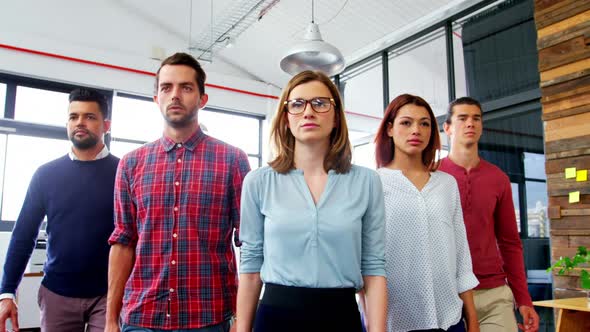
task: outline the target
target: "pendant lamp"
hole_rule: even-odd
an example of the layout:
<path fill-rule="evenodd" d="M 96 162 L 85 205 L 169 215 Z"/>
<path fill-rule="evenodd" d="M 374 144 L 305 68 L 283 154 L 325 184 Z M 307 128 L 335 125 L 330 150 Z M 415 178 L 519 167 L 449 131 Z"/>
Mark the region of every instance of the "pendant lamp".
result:
<path fill-rule="evenodd" d="M 345 63 L 344 58 L 339 50 L 331 44 L 323 41 L 320 33 L 318 24 L 314 23 L 313 11 L 314 5 L 312 0 L 312 21 L 308 26 L 303 41 L 293 46 L 284 56 L 280 62 L 281 69 L 289 74 L 294 75 L 305 70 L 318 70 L 323 72 L 329 76 L 331 76 L 341 73 L 345 67 Z"/>

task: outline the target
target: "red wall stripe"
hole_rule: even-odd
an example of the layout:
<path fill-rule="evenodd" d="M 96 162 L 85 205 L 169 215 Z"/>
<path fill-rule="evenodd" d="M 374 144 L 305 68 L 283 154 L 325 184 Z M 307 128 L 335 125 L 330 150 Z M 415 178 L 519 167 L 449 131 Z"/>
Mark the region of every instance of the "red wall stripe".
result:
<path fill-rule="evenodd" d="M 156 73 L 131 68 L 114 65 L 66 56 L 58 54 L 40 51 L 24 48 L 4 44 L 0 44 L 0 48 L 26 53 L 38 55 L 68 61 L 96 66 L 129 72 L 138 74 L 151 76 L 154 77 Z M 209 87 L 234 92 L 254 96 L 273 99 L 278 99 L 277 96 L 258 93 L 224 86 L 206 83 L 206 86 Z"/>

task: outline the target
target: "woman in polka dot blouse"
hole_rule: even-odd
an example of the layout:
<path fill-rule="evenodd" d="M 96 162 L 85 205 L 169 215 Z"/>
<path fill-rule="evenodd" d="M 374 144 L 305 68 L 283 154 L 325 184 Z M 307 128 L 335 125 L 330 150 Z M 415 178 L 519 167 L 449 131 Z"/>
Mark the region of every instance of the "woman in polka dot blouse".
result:
<path fill-rule="evenodd" d="M 478 282 L 472 271 L 471 259 L 463 221 L 459 192 L 456 182 L 452 176 L 436 170 L 438 165 L 437 156 L 440 146 L 436 119 L 430 106 L 425 100 L 417 96 L 406 94 L 397 97 L 388 106 L 376 137 L 376 161 L 383 186 L 386 215 L 386 270 L 388 294 L 387 331 L 460 331 L 479 332 L 472 291 Z"/>

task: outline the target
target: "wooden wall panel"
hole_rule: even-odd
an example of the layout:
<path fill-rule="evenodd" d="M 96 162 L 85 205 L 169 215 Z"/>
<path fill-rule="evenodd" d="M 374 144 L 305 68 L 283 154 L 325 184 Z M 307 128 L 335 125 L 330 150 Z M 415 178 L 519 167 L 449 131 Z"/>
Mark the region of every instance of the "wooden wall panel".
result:
<path fill-rule="evenodd" d="M 546 156 L 555 154 L 556 156 L 552 158 L 546 158 L 548 159 L 563 158 L 572 157 L 567 155 L 568 152 L 578 150 L 582 150 L 590 148 L 590 135 L 586 135 L 570 139 L 565 139 L 557 141 L 549 142 L 545 142 L 545 150 Z"/>
<path fill-rule="evenodd" d="M 548 82 L 553 83 L 558 82 L 563 82 L 564 78 L 575 77 L 579 77 L 589 69 L 590 69 L 590 58 L 586 58 L 578 61 L 554 68 L 548 70 L 540 73 L 541 84 L 549 85 Z"/>
<path fill-rule="evenodd" d="M 590 182 L 578 182 L 574 179 L 565 179 L 564 170 L 569 167 L 590 170 L 590 1 L 570 0 L 535 0 L 535 20 L 538 38 L 540 84 L 542 97 L 543 118 L 545 130 L 545 145 L 547 184 L 549 199 L 548 213 L 550 218 L 551 250 L 552 259 L 555 260 L 562 256 L 573 256 L 580 245 L 590 247 Z M 554 276 L 554 294 L 556 298 L 580 296 L 580 293 L 569 290 L 578 286 L 579 269 L 566 276 Z M 569 192 L 580 191 L 580 203 L 569 203 Z"/>
<path fill-rule="evenodd" d="M 581 201 L 578 203 L 572 203 L 574 204 L 569 203 L 568 198 L 569 197 L 561 196 L 555 196 L 553 197 L 549 197 L 549 205 L 552 206 L 560 206 L 560 207 L 565 209 L 574 208 L 590 208 L 590 196 L 585 196 L 581 197 Z"/>
<path fill-rule="evenodd" d="M 590 112 L 587 112 L 566 117 L 554 119 L 550 121 L 546 121 L 545 136 L 545 141 L 552 141 L 577 137 L 589 135 L 590 131 Z"/>
<path fill-rule="evenodd" d="M 553 236 L 552 238 L 552 242 L 551 242 L 554 247 L 568 247 L 569 245 L 569 237 L 571 236 L 565 235 L 559 235 L 557 236 Z"/>
<path fill-rule="evenodd" d="M 537 44 L 538 49 L 542 49 L 553 46 L 576 37 L 583 36 L 588 37 L 590 33 L 590 22 L 584 22 L 579 25 L 570 27 L 564 30 L 554 34 L 538 39 Z"/>
<path fill-rule="evenodd" d="M 584 35 L 571 39 L 551 47 L 539 51 L 539 70 L 544 71 L 587 58 L 590 53 L 590 48 L 587 44 L 587 39 Z"/>
<path fill-rule="evenodd" d="M 540 29 L 563 20 L 567 18 L 590 9 L 590 2 L 587 1 L 573 0 L 562 1 L 558 0 L 546 0 L 542 1 L 537 1 L 536 7 L 535 18 L 537 29 Z"/>
<path fill-rule="evenodd" d="M 555 119 L 579 114 L 583 113 L 587 113 L 590 109 L 590 91 L 581 95 L 576 95 L 567 97 L 556 102 L 551 103 L 547 102 L 543 103 L 543 120 L 547 121 Z"/>
<path fill-rule="evenodd" d="M 542 39 L 555 34 L 563 32 L 576 27 L 590 20 L 590 9 L 583 12 L 573 16 L 568 17 L 549 26 L 538 29 L 538 39 Z"/>
<path fill-rule="evenodd" d="M 575 167 L 578 169 L 590 169 L 590 155 L 586 155 L 587 156 L 565 158 L 561 159 L 551 160 L 546 161 L 546 172 L 548 175 L 548 182 L 553 181 L 553 177 L 549 174 L 555 174 L 559 173 L 563 177 L 565 177 L 565 168 L 571 167 Z M 574 180 L 572 183 L 576 182 Z"/>
<path fill-rule="evenodd" d="M 570 236 L 569 239 L 569 246 L 572 247 L 576 248 L 579 246 L 583 246 L 590 247 L 590 237 L 584 236 Z"/>
<path fill-rule="evenodd" d="M 565 98 L 579 93 L 580 89 L 586 89 L 590 84 L 590 75 L 588 76 L 584 76 L 578 79 L 574 80 L 567 81 L 563 83 L 549 86 L 541 89 L 542 95 L 542 102 L 551 102 Z M 588 90 L 583 90 L 581 91 L 585 92 Z"/>
<path fill-rule="evenodd" d="M 578 277 L 558 276 L 554 276 L 554 287 L 559 288 L 574 288 L 578 287 Z"/>

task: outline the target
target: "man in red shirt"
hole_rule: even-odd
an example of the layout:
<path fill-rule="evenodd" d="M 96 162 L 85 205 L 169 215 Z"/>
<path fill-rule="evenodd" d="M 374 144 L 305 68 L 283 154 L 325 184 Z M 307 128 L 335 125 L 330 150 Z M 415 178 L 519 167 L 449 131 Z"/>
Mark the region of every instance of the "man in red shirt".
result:
<path fill-rule="evenodd" d="M 199 128 L 198 110 L 204 107 L 208 99 L 205 89 L 205 74 L 197 60 L 185 53 L 177 53 L 164 60 L 156 75 L 157 94 L 153 97 L 165 120 L 164 134 L 161 138 L 125 155 L 120 162 L 115 183 L 115 228 L 109 240 L 111 247 L 109 260 L 106 332 L 145 332 L 176 331 L 197 332 L 228 331 L 235 311 L 237 290 L 236 260 L 232 244 L 232 235 L 237 243 L 242 182 L 249 169 L 248 157 L 241 150 L 208 136 Z M 123 325 L 119 327 L 119 317 Z"/>
<path fill-rule="evenodd" d="M 523 318 L 523 324 L 518 324 L 518 327 L 527 332 L 538 331 L 539 318 L 533 307 L 528 291 L 524 265 L 522 245 L 518 233 L 509 177 L 497 167 L 480 158 L 478 152 L 478 142 L 482 133 L 482 111 L 480 103 L 470 97 L 462 97 L 450 103 L 444 129 L 451 141 L 451 149 L 448 157 L 443 159 L 439 169 L 454 176 L 459 186 L 464 219 L 473 265 L 473 270 L 480 283 L 473 294 L 481 332 L 517 331 L 517 322 L 514 315 L 515 305 Z"/>

